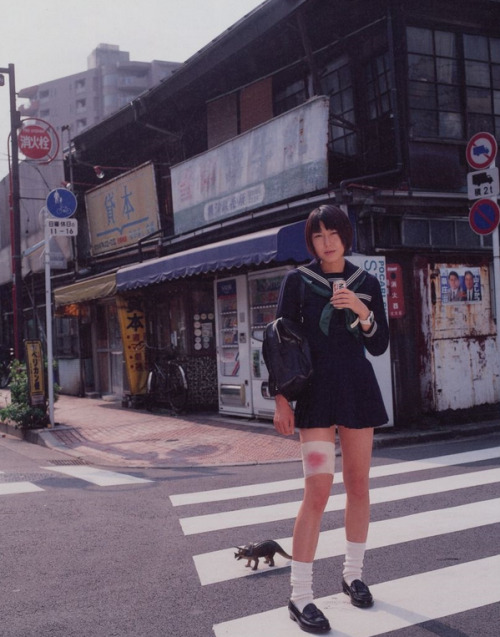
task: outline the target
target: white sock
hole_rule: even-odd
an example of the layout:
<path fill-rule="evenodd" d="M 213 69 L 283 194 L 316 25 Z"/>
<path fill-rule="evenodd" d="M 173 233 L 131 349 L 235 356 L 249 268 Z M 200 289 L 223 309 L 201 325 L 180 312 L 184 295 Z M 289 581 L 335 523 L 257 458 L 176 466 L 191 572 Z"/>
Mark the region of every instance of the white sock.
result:
<path fill-rule="evenodd" d="M 299 561 L 292 560 L 291 567 L 291 575 L 292 593 L 290 598 L 301 614 L 305 606 L 313 601 L 312 581 L 313 577 L 313 563 L 297 562 Z"/>
<path fill-rule="evenodd" d="M 343 577 L 347 584 L 350 586 L 355 579 L 362 579 L 362 575 L 364 556 L 366 548 L 366 543 L 358 543 L 346 541 L 346 549 L 345 560 L 343 564 Z"/>

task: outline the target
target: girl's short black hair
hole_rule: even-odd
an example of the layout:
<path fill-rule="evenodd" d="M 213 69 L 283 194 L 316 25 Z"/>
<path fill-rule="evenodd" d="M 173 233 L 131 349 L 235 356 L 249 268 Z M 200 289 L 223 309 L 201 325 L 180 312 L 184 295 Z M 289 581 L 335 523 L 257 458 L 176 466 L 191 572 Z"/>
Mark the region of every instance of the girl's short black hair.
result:
<path fill-rule="evenodd" d="M 305 231 L 305 238 L 307 247 L 309 251 L 313 256 L 317 257 L 314 248 L 312 238 L 313 234 L 321 231 L 320 223 L 324 224 L 325 228 L 337 231 L 344 247 L 346 255 L 352 249 L 353 233 L 353 228 L 346 213 L 336 206 L 330 205 L 322 205 L 315 209 L 310 213 L 306 222 Z"/>

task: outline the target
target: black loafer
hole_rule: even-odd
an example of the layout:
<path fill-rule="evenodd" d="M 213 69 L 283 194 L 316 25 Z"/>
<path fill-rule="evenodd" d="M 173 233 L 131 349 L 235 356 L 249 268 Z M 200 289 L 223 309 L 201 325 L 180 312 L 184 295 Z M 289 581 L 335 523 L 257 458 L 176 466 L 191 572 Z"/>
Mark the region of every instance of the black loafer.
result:
<path fill-rule="evenodd" d="M 344 579 L 342 582 L 342 588 L 344 593 L 349 596 L 353 605 L 360 608 L 367 608 L 373 606 L 374 602 L 373 598 L 367 585 L 358 579 L 352 581 L 350 587 Z"/>
<path fill-rule="evenodd" d="M 297 622 L 302 630 L 311 633 L 325 633 L 331 630 L 329 622 L 322 612 L 312 603 L 307 604 L 301 613 L 297 608 L 292 601 L 289 601 L 288 606 L 290 617 L 293 621 Z"/>

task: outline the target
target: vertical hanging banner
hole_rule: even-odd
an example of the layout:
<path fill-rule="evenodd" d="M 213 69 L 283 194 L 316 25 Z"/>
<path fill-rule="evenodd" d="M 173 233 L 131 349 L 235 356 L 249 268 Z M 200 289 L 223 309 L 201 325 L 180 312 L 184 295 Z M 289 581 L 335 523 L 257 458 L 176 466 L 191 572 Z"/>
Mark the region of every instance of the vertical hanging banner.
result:
<path fill-rule="evenodd" d="M 28 385 L 30 405 L 35 406 L 45 407 L 46 401 L 44 366 L 43 354 L 40 340 L 29 340 L 25 342 L 25 356 L 28 379 Z"/>
<path fill-rule="evenodd" d="M 148 374 L 147 357 L 145 345 L 146 331 L 146 324 L 143 298 L 139 296 L 123 297 L 117 295 L 116 300 L 125 358 L 127 376 L 131 395 L 145 394 L 147 390 L 147 378 Z"/>

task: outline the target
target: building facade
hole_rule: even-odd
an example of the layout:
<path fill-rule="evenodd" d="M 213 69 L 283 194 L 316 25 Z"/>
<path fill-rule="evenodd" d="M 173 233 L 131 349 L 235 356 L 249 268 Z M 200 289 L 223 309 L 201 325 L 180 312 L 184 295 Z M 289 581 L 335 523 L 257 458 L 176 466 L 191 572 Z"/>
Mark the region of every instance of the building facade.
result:
<path fill-rule="evenodd" d="M 311 209 L 327 201 L 343 207 L 355 227 L 354 260 L 379 277 L 386 300 L 391 336 L 389 357 L 375 363 L 392 423 L 416 427 L 430 419 L 496 410 L 500 401 L 500 367 L 494 293 L 493 236 L 474 233 L 469 222 L 466 146 L 472 136 L 484 130 L 498 139 L 500 131 L 500 40 L 494 26 L 500 17 L 499 1 L 474 0 L 461 7 L 450 1 L 413 3 L 407 0 L 268 0 L 186 62 L 173 76 L 101 123 L 76 136 L 66 160 L 66 179 L 72 175 L 79 200 L 78 217 L 80 226 L 74 268 L 60 275 L 55 287 L 57 353 L 70 393 L 142 396 L 147 363 L 135 346 L 145 340 L 151 348 L 172 347 L 187 369 L 192 407 L 251 417 L 269 416 L 273 412 L 260 351 L 263 325 L 273 316 L 279 284 L 285 270 L 309 259 L 302 237 L 304 221 Z M 97 183 L 94 165 L 101 166 L 105 183 Z M 453 298 L 454 277 L 464 300 Z M 468 283 L 474 293 L 464 298 Z"/>
<path fill-rule="evenodd" d="M 27 104 L 20 105 L 21 118 L 39 118 L 47 121 L 57 130 L 69 126 L 73 135 L 79 134 L 128 104 L 145 91 L 169 76 L 179 67 L 179 63 L 156 60 L 149 62 L 131 61 L 129 52 L 119 50 L 119 46 L 110 44 L 101 44 L 88 56 L 87 70 L 68 76 L 22 89 L 18 92 L 18 96 L 29 100 Z"/>
<path fill-rule="evenodd" d="M 23 125 L 37 124 L 45 128 L 46 121 L 59 136 L 59 150 L 51 163 L 23 160 L 19 163 L 21 208 L 21 250 L 25 255 L 22 260 L 25 331 L 25 337 L 35 338 L 44 333 L 43 271 L 44 267 L 43 246 L 33 250 L 44 238 L 44 206 L 46 197 L 51 190 L 65 185 L 63 165 L 63 147 L 71 143 L 71 137 L 96 124 L 169 76 L 179 67 L 180 63 L 157 60 L 150 62 L 132 61 L 128 52 L 119 50 L 117 45 L 101 44 L 88 56 L 88 70 L 19 90 L 18 96 L 29 102 L 20 105 L 19 112 Z M 11 286 L 12 276 L 11 253 L 11 223 L 9 211 L 10 184 L 8 174 L 0 182 L 0 303 L 2 319 L 0 323 L 0 342 L 12 345 L 12 315 Z M 59 262 L 74 263 L 73 243 L 62 236 L 52 241 L 53 251 L 59 255 Z"/>

